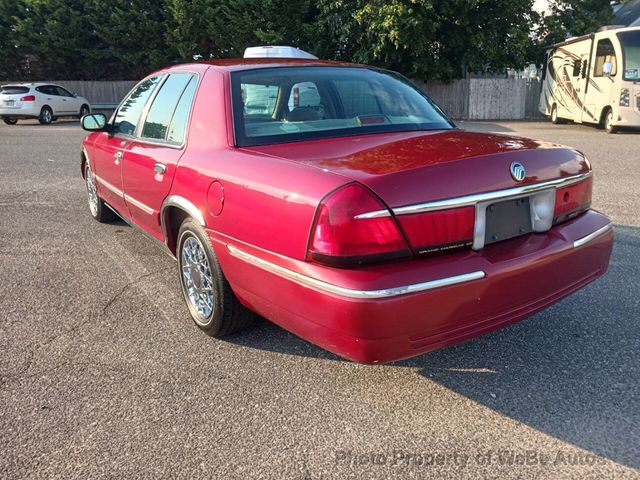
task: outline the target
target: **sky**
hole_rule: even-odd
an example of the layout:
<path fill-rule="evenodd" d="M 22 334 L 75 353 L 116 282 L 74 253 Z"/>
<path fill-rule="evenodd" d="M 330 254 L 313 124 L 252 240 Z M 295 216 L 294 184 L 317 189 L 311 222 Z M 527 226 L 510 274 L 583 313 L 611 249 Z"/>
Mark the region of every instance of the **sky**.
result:
<path fill-rule="evenodd" d="M 534 7 L 537 11 L 542 12 L 547 10 L 548 8 L 549 1 L 547 0 L 535 0 L 534 5 Z"/>

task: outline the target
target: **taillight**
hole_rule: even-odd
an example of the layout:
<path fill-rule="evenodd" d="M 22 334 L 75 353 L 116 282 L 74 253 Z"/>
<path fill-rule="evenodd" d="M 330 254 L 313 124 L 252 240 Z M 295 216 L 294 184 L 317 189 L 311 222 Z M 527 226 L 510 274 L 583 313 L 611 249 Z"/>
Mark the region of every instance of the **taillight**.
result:
<path fill-rule="evenodd" d="M 27 102 L 32 102 L 36 100 L 35 96 L 33 95 L 28 95 L 20 98 L 20 101 Z"/>
<path fill-rule="evenodd" d="M 578 183 L 557 189 L 556 196 L 553 222 L 556 223 L 562 222 L 574 217 L 580 213 L 590 208 L 592 195 L 592 177 Z"/>
<path fill-rule="evenodd" d="M 470 206 L 423 213 L 399 216 L 398 219 L 411 245 L 418 254 L 426 254 L 433 253 L 471 246 L 473 242 L 473 238 L 475 219 L 475 210 L 474 206 Z"/>
<path fill-rule="evenodd" d="M 312 259 L 331 265 L 340 266 L 409 257 L 410 252 L 402 235 L 392 216 L 383 216 L 375 218 L 356 218 L 361 214 L 388 209 L 387 207 L 368 190 L 357 184 L 349 184 L 328 195 L 319 205 L 312 233 L 309 250 Z"/>

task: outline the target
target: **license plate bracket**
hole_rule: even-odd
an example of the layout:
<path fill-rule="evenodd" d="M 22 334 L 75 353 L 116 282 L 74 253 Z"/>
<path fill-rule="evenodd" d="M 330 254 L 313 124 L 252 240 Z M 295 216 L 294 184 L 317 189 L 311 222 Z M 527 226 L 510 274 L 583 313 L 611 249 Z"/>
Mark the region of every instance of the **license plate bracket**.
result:
<path fill-rule="evenodd" d="M 486 208 L 486 225 L 484 243 L 486 245 L 533 232 L 531 217 L 530 200 L 527 196 L 522 198 L 506 200 L 490 204 Z"/>

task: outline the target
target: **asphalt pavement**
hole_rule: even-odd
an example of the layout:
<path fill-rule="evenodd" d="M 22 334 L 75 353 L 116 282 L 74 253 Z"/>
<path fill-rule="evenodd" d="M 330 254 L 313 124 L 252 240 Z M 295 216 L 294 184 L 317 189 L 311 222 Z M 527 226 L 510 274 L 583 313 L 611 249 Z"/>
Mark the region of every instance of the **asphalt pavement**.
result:
<path fill-rule="evenodd" d="M 640 326 L 640 134 L 609 135 L 593 127 L 544 123 L 460 123 L 465 128 L 514 134 L 573 145 L 587 154 L 595 171 L 593 207 L 608 214 L 616 225 L 616 242 L 609 272 L 595 283 L 522 323 L 447 349 L 390 365 L 364 366 L 347 362 L 306 342 L 262 319 L 249 331 L 224 339 L 212 339 L 200 332 L 190 319 L 179 288 L 176 264 L 154 242 L 122 222 L 99 224 L 90 217 L 78 161 L 83 133 L 76 122 L 60 121 L 48 127 L 30 121 L 0 128 L 0 478 L 133 478 L 306 479 L 481 478 L 512 479 L 545 478 L 640 478 Z"/>

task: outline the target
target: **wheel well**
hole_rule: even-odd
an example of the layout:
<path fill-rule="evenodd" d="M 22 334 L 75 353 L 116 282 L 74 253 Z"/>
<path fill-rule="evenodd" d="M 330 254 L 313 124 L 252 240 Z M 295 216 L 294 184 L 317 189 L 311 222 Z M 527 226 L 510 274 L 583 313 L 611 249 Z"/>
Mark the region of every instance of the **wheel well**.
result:
<path fill-rule="evenodd" d="M 184 220 L 190 216 L 186 211 L 174 206 L 168 206 L 163 213 L 164 216 L 163 223 L 165 229 L 166 241 L 167 246 L 173 255 L 176 256 L 177 240 L 180 227 Z"/>

